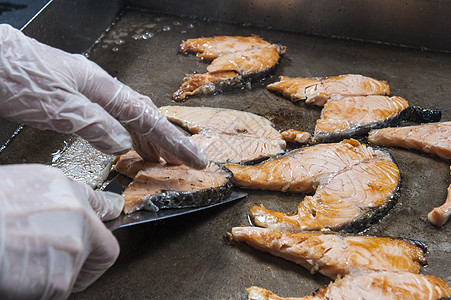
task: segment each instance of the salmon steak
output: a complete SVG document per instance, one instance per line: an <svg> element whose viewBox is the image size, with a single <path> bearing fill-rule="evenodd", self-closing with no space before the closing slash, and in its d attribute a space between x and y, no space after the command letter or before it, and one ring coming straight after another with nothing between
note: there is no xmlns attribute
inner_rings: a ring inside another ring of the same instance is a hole
<svg viewBox="0 0 451 300"><path fill-rule="evenodd" d="M451 216L451 186L450 184L447 190L447 197L445 203L442 205L433 209L428 215L428 219L430 223L436 226L440 227L444 225L449 219Z"/></svg>
<svg viewBox="0 0 451 300"><path fill-rule="evenodd" d="M283 298L266 289L254 286L247 289L249 295L248 300L362 300L385 299L397 300L410 299L435 300L451 296L451 287L443 280L435 276L418 274L406 272L398 272L382 271L380 272L370 272L352 276L350 275L341 278L330 284L325 288L321 288L311 296Z"/></svg>
<svg viewBox="0 0 451 300"><path fill-rule="evenodd" d="M381 95L389 95L390 91L389 86L386 82L377 80L372 78L356 74L348 74L321 78L294 78L281 76L279 81L268 85L267 89L273 92L280 93L285 97L295 102L303 100L307 103L322 106L331 99L339 99L343 97L350 96Z"/></svg>
<svg viewBox="0 0 451 300"><path fill-rule="evenodd" d="M419 273L420 266L427 263L423 247L403 240L385 237L377 237L358 235L347 235L332 233L310 232L301 232L297 233L258 227L233 227L231 235L234 241L244 242L257 249L296 263L304 267L312 273L318 272L333 279L357 272L368 271L401 271Z"/></svg>
<svg viewBox="0 0 451 300"><path fill-rule="evenodd" d="M433 123L411 126L388 128L369 131L368 138L369 142L376 145L400 147L408 149L411 149L438 156L445 159L451 159L451 122L436 122L438 123Z"/></svg>
<svg viewBox="0 0 451 300"><path fill-rule="evenodd" d="M311 196L307 195L297 208L297 212L293 214L269 210L262 206L252 206L250 215L257 226L290 231L318 230L353 231L365 228L378 218L394 204L399 183L399 170L388 153L361 144L355 140L345 140L339 143L323 144L297 149L286 154L269 159L259 164L248 166L233 164L224 165L233 173L235 185L244 188L303 193L315 193Z"/></svg>
<svg viewBox="0 0 451 300"><path fill-rule="evenodd" d="M192 140L207 153L209 160L219 163L236 163L250 161L264 157L272 156L284 152L286 148L286 143L282 138L281 134L277 131L269 120L256 114L229 109L219 108L178 106L165 106L160 108L160 112L164 114L170 121L184 128L193 133Z"/></svg>
<svg viewBox="0 0 451 300"><path fill-rule="evenodd" d="M407 101L401 97L395 96L391 97L385 96L371 95L373 96L359 96L345 97L338 100L328 101L322 109L320 119L317 120L314 132L314 141L321 142L339 140L357 135L361 135L365 134L374 128L386 127L399 120L402 112L409 106Z"/></svg>
<svg viewBox="0 0 451 300"><path fill-rule="evenodd" d="M201 170L192 169L184 165L169 165L162 160L157 163L145 162L134 150L127 153L116 158L115 171L133 179L133 180L121 195L125 198L124 213L129 214L135 211L140 210L158 211L159 209L166 208L196 207L209 205L220 202L230 195L232 186L232 176L230 172L224 168L210 162L205 169Z"/></svg>
<svg viewBox="0 0 451 300"><path fill-rule="evenodd" d="M183 42L180 46L180 52L187 53L196 53L196 56L211 62L207 69L207 73L186 75L181 86L173 95L173 100L178 101L184 100L188 95L203 94L208 94L222 91L230 88L243 87L253 79L258 79L263 77L270 73L276 66L279 61L281 55L285 54L287 48L267 42L255 35L249 37L235 36L220 36L204 38L191 39Z"/></svg>

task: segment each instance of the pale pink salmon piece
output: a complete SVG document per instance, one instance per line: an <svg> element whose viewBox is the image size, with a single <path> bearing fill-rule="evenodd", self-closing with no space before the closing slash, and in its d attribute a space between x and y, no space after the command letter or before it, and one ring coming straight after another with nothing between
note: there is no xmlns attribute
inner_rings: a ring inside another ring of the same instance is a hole
<svg viewBox="0 0 451 300"><path fill-rule="evenodd" d="M369 77L353 74L342 75L323 78L293 78L281 76L280 81L266 86L271 91L281 93L284 97L288 98L294 102L301 100L306 100L306 103L322 106L331 99L338 99L342 97L351 96L374 95L390 95L390 89L386 82L377 80Z"/></svg>
<svg viewBox="0 0 451 300"><path fill-rule="evenodd" d="M383 299L398 300L411 299L434 300L451 296L451 287L443 280L431 275L425 275L406 272L383 272L372 272L365 274L351 276L351 275L346 276L331 283L325 288L319 289L313 296L309 296L297 298L286 298L280 297L271 292L259 287L252 287L247 289L250 300L343 300L362 300Z"/></svg>
<svg viewBox="0 0 451 300"><path fill-rule="evenodd" d="M245 112L231 109L222 108L200 107L178 106L164 106L159 108L160 112L164 114L169 120L185 128L194 134L200 133L202 131L212 131L233 134L245 134L258 136L277 141L283 148L285 143L282 140L281 135L274 127L273 123L267 119L263 117L249 112Z"/></svg>
<svg viewBox="0 0 451 300"><path fill-rule="evenodd" d="M218 36L212 37L191 39L184 42L180 45L180 52L189 52L196 53L196 56L206 59L211 60L221 55L231 53L245 51L256 48L262 48L270 46L271 44L265 41L255 34L249 37L237 36Z"/></svg>
<svg viewBox="0 0 451 300"><path fill-rule="evenodd" d="M444 204L440 206L433 209L428 215L428 220L434 225L440 227L442 226L450 219L451 215L451 186L450 184L447 190L448 192L446 200Z"/></svg>
<svg viewBox="0 0 451 300"><path fill-rule="evenodd" d="M369 142L377 145L401 147L403 148L412 149L431 154L447 159L451 159L451 122L440 122L438 123L431 123L413 126L380 129L370 131L368 138Z"/></svg>
<svg viewBox="0 0 451 300"><path fill-rule="evenodd" d="M230 176L227 171L221 169L218 165L211 163L203 170L192 169L184 165L169 165L162 161L155 163L145 162L134 150L129 152L116 158L115 171L134 179L132 183L128 186L122 194L125 200L124 209L124 213L128 214L140 209L145 203L145 199L152 195L160 194L167 191L190 192L203 190L220 187L224 185L230 180Z"/></svg>
<svg viewBox="0 0 451 300"><path fill-rule="evenodd" d="M364 271L403 271L415 273L419 273L420 266L427 263L423 249L406 241L385 237L376 237L357 235L342 235L333 233L307 232L296 233L259 227L233 227L232 232L232 237L235 241L244 242L257 249L296 263L304 267L312 273L318 272L333 279L357 272Z"/></svg>
<svg viewBox="0 0 451 300"><path fill-rule="evenodd" d="M305 144L310 141L311 137L311 134L307 132L295 130L294 129L290 129L281 133L282 139L288 142L301 144Z"/></svg>
<svg viewBox="0 0 451 300"><path fill-rule="evenodd" d="M361 129L377 126L397 117L402 111L408 107L408 102L403 98L396 96L392 97L373 95L371 96L363 96L347 97L332 101L327 102L321 112L321 117L317 120L314 135L315 139L322 138L339 134L349 136Z"/></svg>
<svg viewBox="0 0 451 300"><path fill-rule="evenodd" d="M177 106L166 106L160 108L160 111L171 121L185 128L194 134L191 139L205 151L210 160L219 163L236 163L245 162L282 153L285 151L286 145L285 141L281 138L281 134L274 128L272 123L267 119L252 113L222 108L199 107Z"/></svg>
<svg viewBox="0 0 451 300"><path fill-rule="evenodd" d="M285 144L282 145L279 140L273 140L263 137L247 134L233 134L205 131L191 137L194 143L195 143L204 150L207 155L209 160L219 163L238 163L251 161L257 159L276 155L285 151Z"/></svg>

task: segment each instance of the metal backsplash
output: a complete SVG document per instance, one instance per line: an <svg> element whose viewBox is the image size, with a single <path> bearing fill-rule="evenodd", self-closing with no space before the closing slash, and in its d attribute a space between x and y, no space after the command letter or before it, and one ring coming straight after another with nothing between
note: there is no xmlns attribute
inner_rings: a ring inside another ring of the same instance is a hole
<svg viewBox="0 0 451 300"><path fill-rule="evenodd" d="M164 1L148 0L129 0L129 4L149 9L153 11L184 16L189 16L209 19L215 21L229 22L237 24L247 24L303 33L323 36L355 39L443 51L451 51L451 1L441 0L343 0L336 1L324 0L224 0L211 1L197 0L168 0Z"/></svg>

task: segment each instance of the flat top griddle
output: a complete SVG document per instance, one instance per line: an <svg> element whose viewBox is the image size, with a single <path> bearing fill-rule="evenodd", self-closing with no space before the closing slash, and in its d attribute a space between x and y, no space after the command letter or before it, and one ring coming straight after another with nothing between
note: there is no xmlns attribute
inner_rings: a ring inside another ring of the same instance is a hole
<svg viewBox="0 0 451 300"><path fill-rule="evenodd" d="M310 77L355 73L389 81L392 94L406 98L411 105L442 109L442 121L451 121L450 101L451 89L451 55L348 41L306 36L289 32L181 18L128 9L89 52L89 57L113 76L143 94L150 96L157 106L172 105L223 107L252 112L267 117L281 130L292 128L312 132L321 109L309 106L302 102L295 104L266 90L266 85L277 80L278 75ZM305 296L328 284L331 280L321 275L312 275L300 266L227 239L226 234L232 227L249 224L248 214L250 206L263 204L268 208L281 211L293 211L305 195L262 191L248 191L249 197L234 203L174 219L119 229L114 232L121 245L121 253L116 264L84 292L72 295L71 299L247 299L246 287L256 285L269 289L282 296ZM446 189L451 182L448 161L414 152L400 149L389 149L400 169L402 179L398 202L388 215L364 233L370 235L408 238L424 242L430 251L428 257L429 265L422 269L422 273L438 276L451 284L450 268L451 244L449 238L450 222L441 228L434 228L427 220L427 213L445 201ZM178 48L181 41L191 38L219 35L246 35L259 34L263 39L286 46L287 52L274 75L246 89L230 91L215 95L192 96L182 103L175 103L170 99L187 73L205 72L207 64L194 56L179 54Z"/></svg>

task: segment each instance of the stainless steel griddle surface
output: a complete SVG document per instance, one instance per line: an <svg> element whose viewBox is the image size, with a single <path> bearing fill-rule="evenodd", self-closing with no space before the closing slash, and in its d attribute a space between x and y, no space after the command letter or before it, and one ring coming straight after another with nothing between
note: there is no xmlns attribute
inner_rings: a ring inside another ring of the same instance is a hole
<svg viewBox="0 0 451 300"><path fill-rule="evenodd" d="M341 40L326 39L273 30L180 18L132 10L127 10L90 52L90 57L112 75L141 93L150 96L157 106L172 105L223 107L252 112L270 118L280 130L292 128L313 132L315 121L319 116L320 109L299 103L295 104L266 90L265 85L276 80L279 75L307 77L357 73L388 81L393 95L398 95L407 99L411 105L442 109L444 122L451 120L451 58L449 54L435 53ZM71 299L247 299L246 287L256 285L269 289L284 297L308 295L329 283L329 279L321 275L313 275L298 265L255 250L244 244L232 243L225 236L232 227L249 224L248 214L250 206L262 204L271 209L283 211L294 211L298 203L305 195L257 191L248 191L249 198L210 210L159 222L120 229L114 232L120 243L121 253L116 264L84 292L73 295ZM446 189L451 182L448 161L401 149L389 149L401 170L400 200L387 216L367 230L366 234L414 239L427 244L429 265L422 269L422 273L436 275L451 284L450 267L451 250L450 223L441 228L435 228L427 222L427 213L445 201ZM207 64L194 56L178 54L179 44L185 39L221 35L246 35L257 34L266 40L286 46L287 52L275 74L262 82L253 83L251 88L226 92L216 95L192 96L182 103L174 103L171 99L172 94L180 85L186 73L205 72Z"/></svg>

